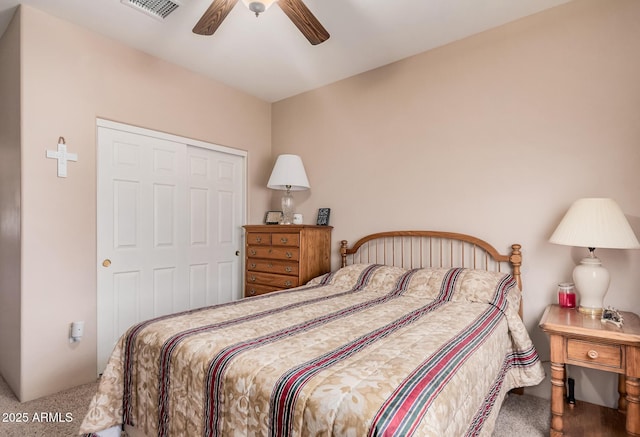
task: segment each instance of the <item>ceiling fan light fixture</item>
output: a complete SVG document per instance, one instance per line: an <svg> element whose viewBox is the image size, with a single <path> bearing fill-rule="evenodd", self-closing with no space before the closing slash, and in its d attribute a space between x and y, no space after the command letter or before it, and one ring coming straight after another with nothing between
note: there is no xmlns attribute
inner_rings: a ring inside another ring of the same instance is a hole
<svg viewBox="0 0 640 437"><path fill-rule="evenodd" d="M250 10L255 13L256 17L261 13L267 10L276 0L242 0L245 5Z"/></svg>

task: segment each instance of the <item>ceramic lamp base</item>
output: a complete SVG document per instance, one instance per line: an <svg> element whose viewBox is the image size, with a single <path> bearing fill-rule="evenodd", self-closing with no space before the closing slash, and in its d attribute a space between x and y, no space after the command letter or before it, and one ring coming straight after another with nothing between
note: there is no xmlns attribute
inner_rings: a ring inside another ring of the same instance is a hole
<svg viewBox="0 0 640 437"><path fill-rule="evenodd" d="M601 264L600 260L596 256L591 256L581 260L581 263L574 268L573 275L574 282L579 294L579 298L580 302L579 311L584 314L588 314L594 316L600 316L603 311L603 301L608 289L610 278L608 271Z"/></svg>
<svg viewBox="0 0 640 437"><path fill-rule="evenodd" d="M578 311L583 314L594 317L601 317L603 312L603 308L594 308L579 306Z"/></svg>

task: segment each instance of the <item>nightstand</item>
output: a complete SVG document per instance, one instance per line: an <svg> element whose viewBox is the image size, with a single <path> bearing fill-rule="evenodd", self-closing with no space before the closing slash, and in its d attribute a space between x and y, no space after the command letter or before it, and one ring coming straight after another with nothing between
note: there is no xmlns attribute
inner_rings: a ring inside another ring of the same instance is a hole
<svg viewBox="0 0 640 437"><path fill-rule="evenodd" d="M330 255L331 249L331 235L332 227L328 226L304 225L246 225L245 284L245 297L253 296L303 285L313 278L330 271L331 267Z"/></svg>
<svg viewBox="0 0 640 437"><path fill-rule="evenodd" d="M621 328L609 323L602 323L600 319L580 313L576 309L562 308L557 305L550 305L546 310L540 322L540 328L550 336L551 386L551 437L563 435L563 420L565 397L565 365L567 364L596 369L619 374L618 389L620 396L617 410L626 415L626 432L631 435L640 435L640 338L640 319L635 313L621 312L625 321Z"/></svg>

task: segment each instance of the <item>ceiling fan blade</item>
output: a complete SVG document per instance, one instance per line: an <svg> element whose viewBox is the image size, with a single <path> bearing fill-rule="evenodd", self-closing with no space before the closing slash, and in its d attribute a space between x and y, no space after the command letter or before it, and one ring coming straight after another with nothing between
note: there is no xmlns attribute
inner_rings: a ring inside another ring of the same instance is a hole
<svg viewBox="0 0 640 437"><path fill-rule="evenodd" d="M317 45L327 40L330 36L327 31L301 0L279 0L278 3L282 10L309 41L313 45Z"/></svg>
<svg viewBox="0 0 640 437"><path fill-rule="evenodd" d="M238 0L214 0L212 4L208 8L194 27L192 31L196 34L203 35L211 35L214 33L231 10L236 4Z"/></svg>

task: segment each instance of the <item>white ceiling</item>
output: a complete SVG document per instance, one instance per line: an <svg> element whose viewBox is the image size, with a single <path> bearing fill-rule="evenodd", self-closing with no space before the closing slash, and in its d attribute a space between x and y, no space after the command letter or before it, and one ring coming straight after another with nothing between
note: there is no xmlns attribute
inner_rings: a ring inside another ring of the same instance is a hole
<svg viewBox="0 0 640 437"><path fill-rule="evenodd" d="M276 4L257 18L239 1L212 37L193 34L191 30L213 0L178 0L183 4L163 21L156 20L116 0L0 0L0 35L4 32L18 4L22 3L108 36L125 44L207 76L270 102L276 101L401 59L564 3L570 0L303 0L331 35L329 40L317 46L311 45Z"/></svg>

